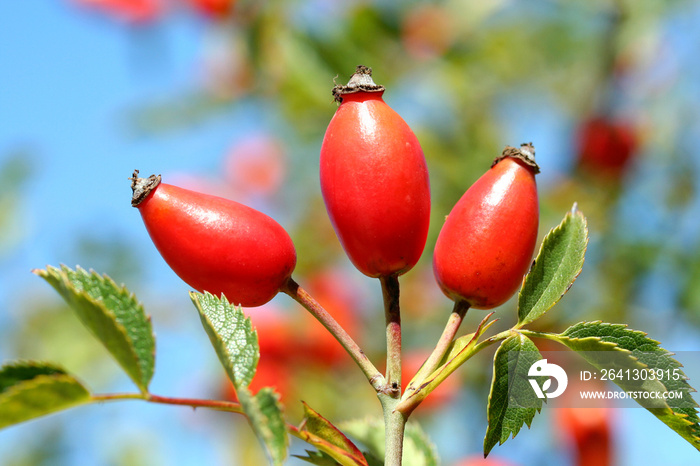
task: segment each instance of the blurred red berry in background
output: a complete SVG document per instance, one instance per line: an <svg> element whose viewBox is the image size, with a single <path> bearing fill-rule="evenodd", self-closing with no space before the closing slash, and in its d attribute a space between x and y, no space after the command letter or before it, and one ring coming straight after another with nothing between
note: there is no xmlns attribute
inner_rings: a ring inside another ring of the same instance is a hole
<svg viewBox="0 0 700 466"><path fill-rule="evenodd" d="M613 464L613 442L610 409L606 407L589 407L585 408L563 407L555 410L557 428L572 442L575 466L609 466Z"/></svg>
<svg viewBox="0 0 700 466"><path fill-rule="evenodd" d="M222 19L228 17L231 13L236 2L236 0L188 0L191 5L200 12L213 19Z"/></svg>
<svg viewBox="0 0 700 466"><path fill-rule="evenodd" d="M286 164L284 151L280 143L269 135L258 134L246 138L236 143L229 151L224 163L224 175L228 184L245 195L253 195L268 196L275 193L281 186L286 174Z"/></svg>
<svg viewBox="0 0 700 466"><path fill-rule="evenodd" d="M502 459L489 457L484 459L481 455L475 455L463 459L454 464L453 466L517 466L515 463L509 462Z"/></svg>
<svg viewBox="0 0 700 466"><path fill-rule="evenodd" d="M221 171L214 177L194 173L178 172L168 174L168 178L172 183L188 189L221 197L245 204L255 205L263 198L268 198L276 193L282 185L287 174L286 156L281 144L272 137L262 134L257 134L243 139L234 143L223 159Z"/></svg>
<svg viewBox="0 0 700 466"><path fill-rule="evenodd" d="M157 19L162 13L163 9L162 0L71 0L80 7L90 8L96 11L99 11L113 18L135 24L142 24L151 22Z"/></svg>
<svg viewBox="0 0 700 466"><path fill-rule="evenodd" d="M616 120L603 116L596 116L583 121L578 130L576 143L577 147L577 163L580 168L593 175L612 178L618 178L622 176L634 157L638 148L637 130L631 122L623 120Z"/></svg>
<svg viewBox="0 0 700 466"><path fill-rule="evenodd" d="M454 42L456 29L454 21L450 14L443 6L435 5L421 5L408 12L401 25L401 36L402 42L407 51L415 58L424 60L444 55Z"/></svg>

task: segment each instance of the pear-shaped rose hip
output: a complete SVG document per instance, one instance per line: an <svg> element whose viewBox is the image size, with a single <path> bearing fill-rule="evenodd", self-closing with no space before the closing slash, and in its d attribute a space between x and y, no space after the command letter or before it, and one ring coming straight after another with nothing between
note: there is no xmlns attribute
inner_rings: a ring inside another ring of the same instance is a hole
<svg viewBox="0 0 700 466"><path fill-rule="evenodd" d="M133 197L132 205L138 208L152 241L164 259L177 275L198 291L207 291L216 295L224 294L233 303L248 307L260 306L271 300L288 281L296 264L296 252L291 239L283 227L270 217L256 210L236 202L162 183L159 176L152 176L146 179L138 178L135 170L132 180Z"/></svg>
<svg viewBox="0 0 700 466"><path fill-rule="evenodd" d="M405 273L415 265L424 249L428 231L430 210L430 192L428 174L424 156L417 138L404 120L382 100L384 88L375 84L371 78L371 69L359 66L347 86L335 86L334 95L341 102L325 133L320 155L320 173L321 189L329 216L341 243L352 262L361 272L373 278Z"/></svg>
<svg viewBox="0 0 700 466"><path fill-rule="evenodd" d="M539 210L535 175L539 170L534 161L534 147L528 143L519 149L507 147L491 168L473 184L456 204L447 218L438 237L434 251L433 266L438 283L445 294L455 301L464 301L474 308L489 309L504 303L515 293L531 264L538 233Z"/></svg>

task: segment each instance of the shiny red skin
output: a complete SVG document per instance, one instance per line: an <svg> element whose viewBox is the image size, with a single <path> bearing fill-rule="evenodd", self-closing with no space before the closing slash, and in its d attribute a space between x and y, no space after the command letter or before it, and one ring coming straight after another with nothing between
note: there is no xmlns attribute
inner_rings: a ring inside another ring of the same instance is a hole
<svg viewBox="0 0 700 466"><path fill-rule="evenodd" d="M270 301L287 282L296 264L296 252L291 239L283 227L267 215L237 202L161 183L145 199L138 207L150 237L163 258L178 276L198 291L207 291L215 295L224 294L230 302L247 307L256 307Z"/></svg>
<svg viewBox="0 0 700 466"><path fill-rule="evenodd" d="M473 308L490 309L507 301L519 287L531 264L538 233L539 211L535 175L532 168L516 158L507 157L496 164L473 184L456 204L445 221L436 243L433 260L434 273L441 289L450 299L466 301Z"/></svg>
<svg viewBox="0 0 700 466"><path fill-rule="evenodd" d="M429 226L430 208L430 191L428 173L423 152L415 135L404 120L384 102L380 92L359 92L345 95L326 131L320 154L320 171L321 189L330 218L340 242L354 265L367 276L376 277L405 273L415 265L424 250Z"/></svg>

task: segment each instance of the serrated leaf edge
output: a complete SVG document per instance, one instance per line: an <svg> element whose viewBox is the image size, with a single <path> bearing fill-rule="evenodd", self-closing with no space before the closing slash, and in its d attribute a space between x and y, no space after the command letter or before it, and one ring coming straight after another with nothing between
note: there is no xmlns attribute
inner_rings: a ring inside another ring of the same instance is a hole
<svg viewBox="0 0 700 466"><path fill-rule="evenodd" d="M48 361L33 360L27 359L18 359L5 362L0 368L0 373L6 368L15 367L20 368L18 367L37 368L44 367L59 371L64 374L67 373L63 367L56 363Z"/></svg>
<svg viewBox="0 0 700 466"><path fill-rule="evenodd" d="M145 318L145 323L148 328L148 333L153 344L150 353L151 359L150 370L144 372L143 368L139 362L141 359L135 351L134 339L130 336L128 328L119 322L120 328L124 329L127 338L131 344L130 347L136 356L137 365L143 382L143 387L140 387L144 393L148 393L148 386L154 374L156 349L155 334L153 330L152 317L146 313L143 303L140 302L134 293L129 290L125 284L118 284L113 278L106 274L101 274L93 269L86 270L79 266L76 266L76 270L108 283L117 291L119 297L124 297L126 301L132 302L134 306ZM108 312L116 318L115 314L104 306L102 301L100 301L102 307ZM62 270L70 268L61 263Z"/></svg>
<svg viewBox="0 0 700 466"><path fill-rule="evenodd" d="M75 377L70 374L63 372L64 373L48 374L41 374L27 380L23 380L7 389L0 394L0 400L3 398L9 398L14 393L23 391L32 386L36 386L43 385L50 381L52 382L57 381L69 381L80 387L85 391L86 399L90 399L91 395L88 389Z"/></svg>
<svg viewBox="0 0 700 466"><path fill-rule="evenodd" d="M590 325L599 325L613 328L626 329L631 332L644 337L650 340L650 341L658 346L662 345L660 342L649 337L647 332L639 330L629 328L629 324L604 322L601 320L596 320L594 321L583 321L572 325L563 332L555 335L560 335L564 336L569 330L577 326ZM619 345L613 343L614 345L619 346ZM600 336L595 338L601 338Z"/></svg>
<svg viewBox="0 0 700 466"><path fill-rule="evenodd" d="M486 441L488 438L488 434L490 426L490 422L488 422L488 409L491 405L493 398L493 388L495 384L496 373L495 366L496 357L506 341L511 338L516 336L523 337L531 341L526 335L515 330L512 335L502 341L494 355L494 370L493 370L491 386L489 393L487 407L487 431L484 438L484 457L488 456L489 453L496 444L493 445L486 451ZM502 434L499 438L498 445L502 445L509 439L514 439L522 429L521 425L517 430L517 431L509 433L508 437L502 440ZM528 421L526 419L523 423L530 429L535 416ZM537 414L541 413L542 406L536 408Z"/></svg>
<svg viewBox="0 0 700 466"><path fill-rule="evenodd" d="M274 434L270 428L266 425L260 425L254 420L259 419L267 419L260 406L259 396L263 393L269 392L272 396L276 406L280 412L280 416L283 421L283 407L279 401L280 397L278 393L274 391L272 387L264 387L254 395L250 391L247 387L242 387L238 392L238 397L251 427L263 446L271 464L281 466L288 453L289 441L289 437L285 427L285 433L284 452L282 458L278 458L272 450L270 440L275 441L271 438Z"/></svg>
<svg viewBox="0 0 700 466"><path fill-rule="evenodd" d="M583 223L584 240L583 253L578 268L577 272L569 283L565 291L557 298L536 317L528 320L528 313L521 322L520 315L518 315L518 328L528 324L541 317L554 307L571 288L582 271L585 260L585 255L589 242L589 234L586 217L578 210L575 203L571 210L567 212L563 220L555 227L550 230L545 236L527 274L523 278L521 288L518 294L518 303L520 302L520 298L523 289L531 270L534 268L537 261L543 252L546 243L549 237L558 231L564 228L565 223L571 219L575 215L580 217ZM537 302L540 302L541 296ZM531 306L534 309L536 305Z"/></svg>
<svg viewBox="0 0 700 466"><path fill-rule="evenodd" d="M617 344L603 341L601 337L594 336L581 338L573 338L565 335L571 328L588 324L600 325L619 329L623 329L645 338L651 343L655 345L657 349L662 350L666 352L665 356L673 356L673 353L660 346L660 342L652 338L648 337L648 333L640 330L630 329L628 324L616 324L603 322L599 320L588 322L584 321L573 325L560 334L555 335L559 337L563 337L568 340L584 341L590 339L598 340L600 343L613 346L616 351L621 351L626 353L639 364L645 368L649 366L635 357L631 351L621 347ZM660 408L646 409L663 421L655 412L660 409L676 418L682 422L688 427L692 427L692 431L700 431L700 425L689 420L687 414L674 411L669 405L664 408ZM685 435L664 422L669 428L693 445L696 449L700 450L700 435ZM691 392L698 392L691 386L689 386ZM696 409L698 406L697 402L693 399ZM680 367L684 367L681 363L676 361ZM561 341L557 340L562 344L567 345Z"/></svg>
<svg viewBox="0 0 700 466"><path fill-rule="evenodd" d="M105 314L111 317L115 328L128 344L128 351L133 358L139 377L134 377L131 373L102 341L89 326L85 325L79 315L74 312L78 318L89 331L105 348L112 357L125 371L142 393L148 393L148 386L153 375L153 370L147 378L141 366L139 357L134 348L134 343L126 328L121 322L117 321L114 313L105 306L103 301L94 299L84 290L77 290L66 275L66 270L73 270L61 263L61 269L50 265L45 269L34 269L33 272L51 284L47 279L47 275L51 275L62 282L65 287L78 297L96 306ZM92 269L86 270L77 265L75 272L91 275L111 283L120 294L134 301L141 310L145 312L142 305L130 291L123 285L119 286L108 275L101 275ZM149 325L150 331L154 344L152 353L153 365L155 367L155 339L152 328L150 316L146 315L146 319ZM69 307L72 302L68 301Z"/></svg>
<svg viewBox="0 0 700 466"><path fill-rule="evenodd" d="M210 319L203 310L200 297L209 300L219 300L225 306L230 306L243 317L243 325L249 327L257 342L258 340L257 330L252 324L250 317L244 314L241 307L230 303L223 293L220 298L206 291L204 293L194 292L189 293L191 299L197 309L201 319L213 331L214 327ZM233 369L233 357L228 349L224 346L221 348L225 351L228 362L232 365L230 369L226 364L222 364L229 378L237 390L243 387L248 387L257 369L259 362L259 344L258 346L258 354L253 365L252 374L249 381L237 381ZM212 336L205 327L206 332L211 340ZM218 352L215 345L215 349L218 357Z"/></svg>

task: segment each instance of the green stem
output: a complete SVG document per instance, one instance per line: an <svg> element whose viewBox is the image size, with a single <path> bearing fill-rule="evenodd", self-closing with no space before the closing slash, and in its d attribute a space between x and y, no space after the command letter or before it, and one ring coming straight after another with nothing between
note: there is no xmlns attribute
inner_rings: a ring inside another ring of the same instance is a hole
<svg viewBox="0 0 700 466"><path fill-rule="evenodd" d="M466 301L460 300L455 302L453 310L448 320L441 336L435 348L431 354L421 367L407 387L404 396L405 399L420 386L424 379L435 371L449 349L462 322L470 306Z"/></svg>
<svg viewBox="0 0 700 466"><path fill-rule="evenodd" d="M379 396L383 409L385 429L385 466L402 466L403 447L405 427L408 415L396 410L396 406L400 403L400 399L383 394Z"/></svg>
<svg viewBox="0 0 700 466"><path fill-rule="evenodd" d="M500 341L504 340L513 334L513 329L508 329L490 337L475 345L470 356L470 357L493 344Z"/></svg>
<svg viewBox="0 0 700 466"><path fill-rule="evenodd" d="M345 330L320 304L291 278L290 278L281 291L288 295L311 313L335 338L343 347L352 358L365 375L374 389L378 392L384 389L385 385L385 380L382 375L371 362L364 352L359 346Z"/></svg>
<svg viewBox="0 0 700 466"><path fill-rule="evenodd" d="M546 339L553 341L560 342L561 344L561 336L558 334L549 333L533 331L524 329L518 329L519 333L529 337L539 338Z"/></svg>
<svg viewBox="0 0 700 466"><path fill-rule="evenodd" d="M385 313L387 349L387 365L385 390L378 395L384 412L385 432L385 466L400 466L402 462L404 433L406 421L408 416L395 410L401 396L401 355L402 345L400 307L399 301L400 295L398 275L380 276Z"/></svg>

